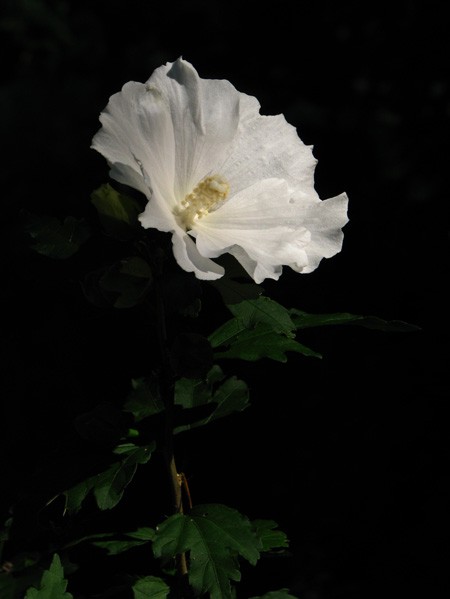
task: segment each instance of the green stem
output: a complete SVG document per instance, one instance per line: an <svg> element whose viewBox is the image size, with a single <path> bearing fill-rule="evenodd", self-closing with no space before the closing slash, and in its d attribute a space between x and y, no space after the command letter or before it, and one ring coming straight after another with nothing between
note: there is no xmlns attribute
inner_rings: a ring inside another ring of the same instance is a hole
<svg viewBox="0 0 450 599"><path fill-rule="evenodd" d="M163 447L163 452L172 492L172 509L173 513L183 514L182 487L182 479L177 469L174 451L173 433L174 425L174 375L169 354L168 345L164 301L163 298L159 278L155 280L156 296L156 307L157 317L158 337L160 348L162 372L161 381L161 393L165 408L165 425ZM180 576L187 581L188 568L187 567L186 555L183 553L177 557L177 570Z"/></svg>

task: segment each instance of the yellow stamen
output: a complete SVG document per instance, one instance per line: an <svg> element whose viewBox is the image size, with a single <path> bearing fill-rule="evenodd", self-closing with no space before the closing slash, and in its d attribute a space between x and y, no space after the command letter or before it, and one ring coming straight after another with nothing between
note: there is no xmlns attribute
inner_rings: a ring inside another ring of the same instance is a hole
<svg viewBox="0 0 450 599"><path fill-rule="evenodd" d="M195 220L203 217L225 200L228 195L230 187L227 181L219 175L215 174L204 178L196 185L192 192L187 195L181 202L180 206L176 208L174 212L182 225L186 230L190 230Z"/></svg>

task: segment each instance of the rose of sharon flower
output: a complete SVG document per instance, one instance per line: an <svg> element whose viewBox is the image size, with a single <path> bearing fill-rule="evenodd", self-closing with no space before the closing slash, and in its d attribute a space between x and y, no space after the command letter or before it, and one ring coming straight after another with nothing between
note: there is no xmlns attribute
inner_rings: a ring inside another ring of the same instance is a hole
<svg viewBox="0 0 450 599"><path fill-rule="evenodd" d="M315 270L321 259L330 257L340 251L343 239L342 228L347 221L347 197L345 193L322 202L314 188L314 170L316 162L311 147L304 144L282 115L264 116L259 114L260 106L256 98L239 92L226 80L202 79L190 63L180 58L156 69L146 83L128 82L113 96L100 116L102 127L93 138L92 147L103 155L111 166L110 176L119 182L141 191L149 200L139 219L143 227L172 233L173 251L179 266L201 279L218 279L224 274L224 269L212 260L225 253L233 255L257 284L267 278L278 279L285 264L301 274Z"/></svg>

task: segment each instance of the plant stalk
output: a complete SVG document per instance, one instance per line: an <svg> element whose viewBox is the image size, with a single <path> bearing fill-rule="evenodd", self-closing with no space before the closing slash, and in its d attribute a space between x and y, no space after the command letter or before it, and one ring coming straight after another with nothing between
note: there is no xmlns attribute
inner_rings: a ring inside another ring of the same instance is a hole
<svg viewBox="0 0 450 599"><path fill-rule="evenodd" d="M183 478L178 472L175 459L173 438L174 420L174 373L172 368L168 346L164 301L160 284L159 277L155 280L156 296L156 305L158 336L161 358L161 394L163 402L165 406L165 421L163 445L163 452L170 483L172 495L172 512L182 514L184 513L182 492ZM188 587L188 570L186 556L184 552L178 556L176 561L177 569L181 579L186 581L186 590Z"/></svg>

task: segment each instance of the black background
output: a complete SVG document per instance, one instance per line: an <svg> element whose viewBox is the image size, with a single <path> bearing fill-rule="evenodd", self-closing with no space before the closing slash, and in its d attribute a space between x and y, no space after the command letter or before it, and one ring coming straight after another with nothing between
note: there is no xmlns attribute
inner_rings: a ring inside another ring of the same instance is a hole
<svg viewBox="0 0 450 599"><path fill-rule="evenodd" d="M56 263L31 252L20 214L23 209L39 214L95 217L88 195L107 179L107 164L89 146L107 99L128 80L145 81L156 67L181 55L205 78L228 78L238 90L258 97L264 114L284 114L317 156L316 187L322 199L346 191L349 197L349 218L342 252L308 276L285 271L280 281L263 285L268 295L288 306L312 312L349 312L403 320L421 326L421 332L399 334L340 327L307 331L302 340L325 355L321 362L293 355L287 365L269 363L223 365L247 380L251 388L252 408L180 442L179 459L188 475L196 502L223 501L252 517L275 518L290 537L292 555L244 572L242 596L251 596L284 586L303 599L424 596L437 598L448 596L449 529L447 379L448 177L450 96L447 70L449 21L442 2L216 2L198 1L167 3L138 0L82 2L24 1L2 3L1 29L2 233L5 263L2 291L3 360L2 405L2 520L16 502L32 507L17 512L34 529L39 521L38 507L49 489L58 487L67 472L56 460L62 445L70 450L76 416L103 401L120 406L131 378L145 374L147 343L138 311L102 312L85 302L79 282L85 272L96 267L89 242L75 259ZM158 505L162 482L140 481L149 502ZM205 310L215 311L216 306L206 291ZM142 499L142 489L129 497Z"/></svg>

